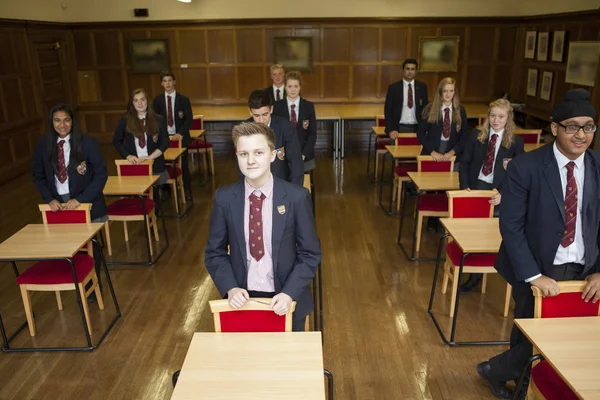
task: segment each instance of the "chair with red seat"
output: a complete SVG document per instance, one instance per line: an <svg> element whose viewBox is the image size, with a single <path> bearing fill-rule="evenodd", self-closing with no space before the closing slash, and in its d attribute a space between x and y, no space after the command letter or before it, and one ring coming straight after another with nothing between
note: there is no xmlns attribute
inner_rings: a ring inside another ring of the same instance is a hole
<svg viewBox="0 0 600 400"><path fill-rule="evenodd" d="M528 129L516 128L514 134L523 138L525 144L535 144L540 143L540 139L542 130L540 129Z"/></svg>
<svg viewBox="0 0 600 400"><path fill-rule="evenodd" d="M124 233L125 241L129 241L127 226L127 221L144 221L144 216L141 199L135 198L122 198L112 203L108 206L108 213L109 221L122 221L124 225ZM151 227L154 231L155 241L159 241L157 218L155 212L155 203L153 199L153 191L151 188L143 198L146 212L146 228L148 231L148 235L150 254L153 255L153 250L151 236ZM126 160L115 160L118 176L152 176L152 170L153 160L147 160L140 164L131 164Z"/></svg>
<svg viewBox="0 0 600 400"><path fill-rule="evenodd" d="M448 200L449 218L493 218L493 206L488 201L498 193L494 190L478 190L470 191L463 190L459 191L447 191ZM452 280L452 288L450 308L449 314L451 318L454 316L454 311L459 282L459 268L463 253L462 249L453 241L449 241L446 250L446 261L444 267L444 275L442 287L442 293L445 294L447 290L448 282ZM496 259L496 254L471 254L465 258L463 268L463 273L482 273L483 277L481 293L485 294L487 278L487 274L492 273L498 273L494 267ZM512 290L512 287L507 283L503 315L506 317L508 314Z"/></svg>
<svg viewBox="0 0 600 400"><path fill-rule="evenodd" d="M397 199L396 207L397 207L396 211L399 212L401 204L402 194L400 189L402 188L402 182L410 181L408 174L408 172L414 172L418 171L418 166L417 162L409 161L407 162L397 162L394 171L393 191L392 198L393 201ZM399 133L394 143L395 146L419 146L421 145L415 133Z"/></svg>
<svg viewBox="0 0 600 400"><path fill-rule="evenodd" d="M386 151L385 146L390 144L388 136L377 136L375 140L375 179L378 179L378 171L380 155L381 156L385 155ZM386 127L385 115L375 115L375 127Z"/></svg>
<svg viewBox="0 0 600 400"><path fill-rule="evenodd" d="M535 286L531 286L535 299L534 318L558 318L581 317L596 317L600 315L600 302L586 302L580 297L588 281L563 281L557 283L560 289L560 294L552 297L543 297L542 291ZM531 378L529 384L528 396L533 395L536 399L559 400L575 400L579 398L547 361L543 360L534 364L531 370ZM534 354L539 353L535 348Z"/></svg>
<svg viewBox="0 0 600 400"><path fill-rule="evenodd" d="M423 193L419 195L416 226L416 236L415 251L419 253L422 231L423 217L448 217L448 202L446 193ZM452 172L454 168L455 157L454 156L448 161L442 161L438 162L434 161L432 156L417 156L418 172Z"/></svg>
<svg viewBox="0 0 600 400"><path fill-rule="evenodd" d="M178 197L181 197L183 203L186 204L186 198L184 188L182 170L182 159L183 158L179 157L176 162L172 163L172 165L167 165L166 169L169 176L169 178L166 183L170 185L171 187L174 198L176 210L176 213L179 214L179 204ZM182 149L182 137L177 140L170 140L169 145L170 148ZM179 188L179 196L177 192L177 188Z"/></svg>
<svg viewBox="0 0 600 400"><path fill-rule="evenodd" d="M81 296L83 309L88 331L92 333L88 304L86 300L94 291L96 295L99 308L103 311L104 305L96 273L91 242L88 242L72 259L75 268L77 279L77 289L74 284L71 264L65 260L50 260L38 261L18 276L16 282L19 286L21 293L30 334L31 337L36 335L35 323L30 295L30 291L51 291L55 292L58 309L63 311L63 306L60 292L78 289ZM81 204L74 210L52 211L49 205L40 203L39 208L42 214L44 224L58 224L91 223L90 214L91 204ZM86 290L86 285L91 282L90 288Z"/></svg>
<svg viewBox="0 0 600 400"><path fill-rule="evenodd" d="M287 315L281 316L277 315L269 306L271 298L251 298L240 309L235 309L230 306L227 300L219 300L209 301L209 305L213 316L216 332L291 332L292 328L292 315L295 309L296 302L293 302Z"/></svg>
<svg viewBox="0 0 600 400"><path fill-rule="evenodd" d="M196 150L196 154L200 155L201 153L205 155L207 154L210 159L210 174L215 175L214 163L213 150L213 145L211 142L207 142L205 137L205 135L201 141L200 138L192 140L188 146L188 150ZM204 124L203 115L195 115L190 130L204 130ZM205 170L208 170L207 162L206 161L206 157L203 157L203 162ZM194 152L190 151L190 155L194 156Z"/></svg>

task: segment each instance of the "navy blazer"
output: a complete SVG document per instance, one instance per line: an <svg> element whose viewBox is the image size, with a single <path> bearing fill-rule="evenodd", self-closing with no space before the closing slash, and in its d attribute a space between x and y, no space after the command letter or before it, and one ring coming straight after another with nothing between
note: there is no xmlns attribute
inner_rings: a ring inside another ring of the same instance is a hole
<svg viewBox="0 0 600 400"><path fill-rule="evenodd" d="M443 130L443 122L431 124L425 118L420 121L417 131L417 136L423 147L421 155L429 155L434 151L438 151ZM460 106L461 119L462 123L458 130L456 124L452 121L451 128L451 132L449 138L447 152L451 150L455 151L456 159L459 160L461 156L463 143L468 133L468 121L466 112L463 106Z"/></svg>
<svg viewBox="0 0 600 400"><path fill-rule="evenodd" d="M557 162L553 152L553 144L548 144L540 148L523 154L511 161L508 165L500 209L500 229L503 240L500 248L495 267L504 279L513 286L527 284L523 281L538 274L546 275L546 269L552 266L566 226L563 191ZM585 249L585 263L584 274L600 272L599 253L600 201L600 152L587 149L584 160L585 170L583 194L582 219L583 238Z"/></svg>
<svg viewBox="0 0 600 400"><path fill-rule="evenodd" d="M483 144L477 139L480 129L474 129L464 142L462 156L461 154L459 173L460 189L475 188L487 153L489 142L489 137ZM506 173L507 166L504 165L504 159L508 162L520 154L524 153L524 142L521 137L514 135L513 142L509 148L500 145L494 162L493 179L492 186L502 192L502 183Z"/></svg>
<svg viewBox="0 0 600 400"><path fill-rule="evenodd" d="M273 201L272 254L274 274L274 284L276 293L284 292L297 302L294 319L304 318L314 309L309 285L321 260L321 252L309 192L304 188L274 177ZM210 222L209 236L205 251L205 265L221 295L225 297L230 289L237 287L247 289L247 259L244 225L245 188L243 179L233 184L219 188L216 192Z"/></svg>
<svg viewBox="0 0 600 400"><path fill-rule="evenodd" d="M392 84L388 87L384 108L386 127L385 132L388 134L393 131L398 131L402 114L404 98L403 97L403 80L401 80ZM415 114L418 124L422 119L422 111L428 103L428 96L427 85L422 82L414 80Z"/></svg>
<svg viewBox="0 0 600 400"><path fill-rule="evenodd" d="M176 92L174 102L174 121L176 132L182 135L182 147L188 147L191 140L189 131L192 125L193 119L193 112L189 98ZM163 116L166 122L168 117L165 93L160 94L154 98L152 106L156 113Z"/></svg>
<svg viewBox="0 0 600 400"><path fill-rule="evenodd" d="M102 193L108 177L105 163L97 141L94 137L82 134L82 148L85 165L70 163L67 168L70 197L81 203L92 203L91 218L95 219L107 215L107 207ZM34 184L45 203L49 203L53 200L63 202L57 191L55 181L55 172L48 155L49 147L57 144L52 142L52 137L47 134L40 137L36 144L32 158L31 169Z"/></svg>
<svg viewBox="0 0 600 400"><path fill-rule="evenodd" d="M305 157L305 162L314 159L315 155L315 148L317 137L317 127L315 109L313 103L300 97L299 108L297 115L296 129L302 153ZM273 114L284 118L290 120L289 106L288 106L287 97L286 99L279 101L274 104Z"/></svg>
<svg viewBox="0 0 600 400"><path fill-rule="evenodd" d="M277 101L276 96L275 90L273 89L273 85L270 85L270 86L264 89L264 90L268 92L269 96L271 97L272 103L275 103ZM285 86L284 84L281 88L280 99L282 100L286 98L285 91Z"/></svg>
<svg viewBox="0 0 600 400"><path fill-rule="evenodd" d="M121 118L115 130L113 141L114 146L122 158L126 159L128 155L132 155L137 156L134 138L134 134L127 131L126 126L127 124L126 113ZM157 114L157 121L159 128L158 134L154 135L147 135L147 141L148 155L152 154L158 147L163 153L170 147L170 141L166 126L165 118ZM165 171L165 162L164 155L161 155L153 161L153 174L159 174Z"/></svg>
<svg viewBox="0 0 600 400"><path fill-rule="evenodd" d="M298 185L303 186L304 182L304 165L300 146L294 126L290 121L278 116L271 115L270 127L274 132L276 141L275 145L277 153L277 156L271 164L271 171L274 176ZM238 167L238 174L240 178L244 177ZM244 122L254 122L253 118L250 118Z"/></svg>

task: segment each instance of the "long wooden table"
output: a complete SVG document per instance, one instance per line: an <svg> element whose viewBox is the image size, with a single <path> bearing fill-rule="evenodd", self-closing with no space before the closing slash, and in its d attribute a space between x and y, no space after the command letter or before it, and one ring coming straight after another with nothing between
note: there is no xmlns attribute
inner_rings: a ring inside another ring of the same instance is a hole
<svg viewBox="0 0 600 400"><path fill-rule="evenodd" d="M432 319L443 341L450 346L469 345L499 345L508 344L508 341L470 341L456 342L455 338L460 296L460 291L457 292L451 334L449 340L444 334L432 310L436 288L438 275L441 266L443 246L446 238L452 236L457 245L462 249L464 255L460 262L458 278L459 283L462 276L465 257L470 254L497 254L502 240L499 229L499 218L441 218L440 221L444 227L447 233L440 238L436 263L429 304L428 309L428 313Z"/></svg>
<svg viewBox="0 0 600 400"><path fill-rule="evenodd" d="M600 379L598 379L598 361L600 357L600 317L577 317L575 318L552 318L516 319L514 322L533 344L574 392L582 399L600 399Z"/></svg>
<svg viewBox="0 0 600 400"><path fill-rule="evenodd" d="M96 344L92 344L91 333L88 329L83 309L81 294L77 288L78 284L76 279L73 280L77 303L80 311L87 343L86 347L29 348L11 348L10 343L28 324L23 324L9 337L6 332L0 315L0 330L3 341L2 351L7 352L26 352L68 350L78 350L91 351L99 346L121 315L112 283L104 259L101 254L101 248L94 238L103 227L105 223L90 223L86 224L54 224L50 225L32 224L26 226L6 240L0 244L0 262L12 263L16 275L18 275L17 261L64 260L70 263L73 275L75 278L75 268L72 259L84 245L93 240L95 257L101 257L101 269L104 269L106 280L110 290L117 313L113 320L100 337Z"/></svg>
<svg viewBox="0 0 600 400"><path fill-rule="evenodd" d="M172 396L173 400L209 399L214 400L270 400L325 400L325 392L321 338L320 332L287 332L283 333L195 333L192 340Z"/></svg>

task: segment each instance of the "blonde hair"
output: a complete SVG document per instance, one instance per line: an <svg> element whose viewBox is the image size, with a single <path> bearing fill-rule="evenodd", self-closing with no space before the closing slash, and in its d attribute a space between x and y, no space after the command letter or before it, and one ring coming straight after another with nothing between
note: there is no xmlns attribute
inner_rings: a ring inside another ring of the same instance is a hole
<svg viewBox="0 0 600 400"><path fill-rule="evenodd" d="M460 106L460 101L458 93L458 90L455 79L448 77L442 79L438 85L433 101L424 108L422 115L429 123L433 124L444 121L443 120L442 110L443 102L442 96L445 86L450 84L454 86L454 95L451 106L452 110L452 122L456 125L456 129L459 130L463 122L461 117Z"/></svg>
<svg viewBox="0 0 600 400"><path fill-rule="evenodd" d="M500 108L506 111L508 115L503 135L502 144L505 148L509 148L513 144L514 140L515 125L513 109L510 102L506 99L500 98L490 103L486 118L481 126L477 127L479 131L477 138L482 144L486 142L489 136L490 129L489 118L491 110L495 107Z"/></svg>
<svg viewBox="0 0 600 400"><path fill-rule="evenodd" d="M285 68L280 64L272 64L270 67L270 72L272 73L276 70L280 69L284 71L285 74Z"/></svg>
<svg viewBox="0 0 600 400"><path fill-rule="evenodd" d="M295 80L299 82L300 86L302 85L302 76L300 72L296 70L292 70L287 73L285 77L285 82L287 85L287 81L290 80Z"/></svg>
<svg viewBox="0 0 600 400"><path fill-rule="evenodd" d="M261 123L250 122L239 124L233 127L232 134L232 139L235 147L237 147L237 143L240 137L244 136L259 135L264 135L267 141L269 147L271 151L275 149L275 145L276 141L275 136L273 130L269 127Z"/></svg>

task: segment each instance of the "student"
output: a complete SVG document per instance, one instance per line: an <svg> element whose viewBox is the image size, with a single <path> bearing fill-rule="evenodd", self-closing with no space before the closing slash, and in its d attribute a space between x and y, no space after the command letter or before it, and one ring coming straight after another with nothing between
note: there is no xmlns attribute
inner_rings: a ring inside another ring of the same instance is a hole
<svg viewBox="0 0 600 400"><path fill-rule="evenodd" d="M303 331L306 317L314 309L309 285L321 260L321 254L309 192L304 188L287 182L274 176L270 171L270 165L277 157L274 132L261 123L244 123L234 127L232 136L239 166L245 179L217 190L211 216L208 241L205 252L205 265L221 295L228 298L229 304L234 308L239 308L251 297L272 297L270 306L279 315L284 315L289 311L292 301L296 301L297 305L293 317L293 331Z"/></svg>
<svg viewBox="0 0 600 400"><path fill-rule="evenodd" d="M273 64L270 68L270 74L272 82L272 85L264 89L268 92L272 103L285 99L286 94L284 82L285 76L285 71L284 67L280 64Z"/></svg>
<svg viewBox="0 0 600 400"><path fill-rule="evenodd" d="M500 219L500 231L503 239L498 255L495 267L503 278L512 285L515 303L514 318L532 318L534 314L534 298L530 286L536 286L543 292L544 298L559 295L559 288L556 281L573 280L588 280L581 297L588 301L596 302L600 297L600 271L599 246L600 204L597 200L600 189L600 153L589 148L594 139L596 111L590 102L589 93L583 89L574 89L567 92L562 100L555 106L552 116L551 130L555 138L554 143L521 155L509 163L503 186ZM478 374L487 382L495 396L509 399L513 393L504 383L511 380L517 380L533 351L532 345L517 327L513 326L509 350L477 365Z"/></svg>
<svg viewBox="0 0 600 400"><path fill-rule="evenodd" d="M428 103L428 91L426 83L414 80L417 74L418 63L415 59L409 58L404 61L402 66L404 75L404 79L392 84L388 87L384 109L385 115L386 127L385 131L390 137L394 141L399 133L415 133L422 118L422 110Z"/></svg>
<svg viewBox="0 0 600 400"><path fill-rule="evenodd" d="M113 144L120 155L132 164L137 164L149 159L153 160L153 174L161 176L156 185L165 184L169 177L165 167L165 160L163 154L169 147L169 138L164 118L148 107L149 97L143 89L139 88L132 92L126 111L116 127L113 139Z"/></svg>
<svg viewBox="0 0 600 400"><path fill-rule="evenodd" d="M38 139L32 157L31 169L34 184L41 196L43 201L49 205L52 211L71 210L75 209L82 203L92 203L91 214L92 222L104 222L108 220L107 208L103 194L103 190L108 178L106 166L98 143L94 137L82 134L76 121L72 109L66 104L56 104L50 111L48 116L47 133ZM100 280L100 257L95 257L96 274ZM88 301L94 301L97 297L94 292L88 297Z"/></svg>
<svg viewBox="0 0 600 400"><path fill-rule="evenodd" d="M272 115L273 109L271 99L265 90L255 90L250 95L248 101L249 112L252 117L245 122L254 122L261 123L271 128L274 132L277 157L275 161L271 164L271 172L277 177L298 185L303 186L304 176L304 167L302 159L302 155L297 133L293 124L288 120L284 118Z"/></svg>
<svg viewBox="0 0 600 400"><path fill-rule="evenodd" d="M152 107L155 113L159 114L167 121L167 131L171 140L178 141L181 137L181 143L182 147L188 147L191 141L190 130L193 120L193 113L189 98L175 91L176 80L174 74L170 71L166 71L161 74L161 85L164 89L164 93L156 96L153 102ZM182 172L185 195L187 200L191 200L190 181L191 183L188 160L188 153L186 152L181 155Z"/></svg>
<svg viewBox="0 0 600 400"><path fill-rule="evenodd" d="M460 161L462 139L466 136L468 129L468 122L465 109L461 106L458 94L456 90L456 81L451 78L445 78L440 81L435 95L433 101L424 108L422 117L417 130L417 136L423 147L421 155L431 155L435 161L440 161L449 160L452 156L456 156L456 160ZM458 167L458 163L454 164Z"/></svg>
<svg viewBox="0 0 600 400"><path fill-rule="evenodd" d="M515 157L524 152L524 139L514 134L515 128L513 110L510 102L504 99L498 99L489 104L488 115L483 125L472 132L465 141L461 158L459 171L460 189L473 190L490 190L495 189L499 192L489 202L495 206L495 216L499 211L499 205L501 201L502 184L508 163ZM482 279L482 274L471 274L468 280L460 289L462 293L470 292Z"/></svg>
<svg viewBox="0 0 600 400"><path fill-rule="evenodd" d="M315 109L313 103L301 97L302 75L297 71L291 71L286 74L285 82L286 94L285 99L275 103L273 114L290 120L291 123L295 125L302 153L302 158L304 162L304 171L307 172L315 168L315 146L317 138L317 129Z"/></svg>

